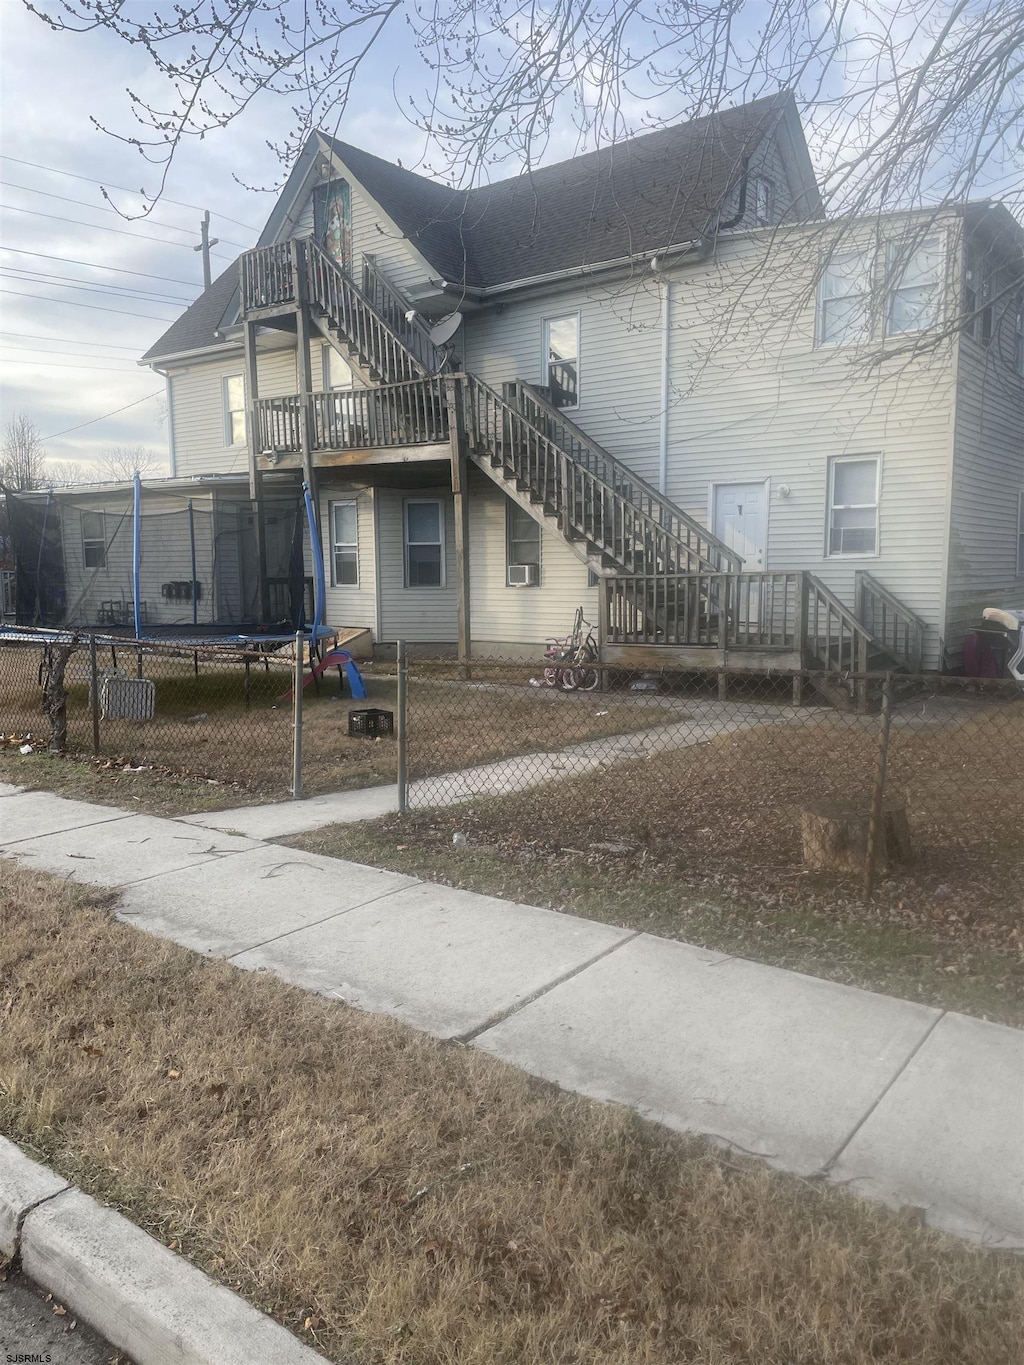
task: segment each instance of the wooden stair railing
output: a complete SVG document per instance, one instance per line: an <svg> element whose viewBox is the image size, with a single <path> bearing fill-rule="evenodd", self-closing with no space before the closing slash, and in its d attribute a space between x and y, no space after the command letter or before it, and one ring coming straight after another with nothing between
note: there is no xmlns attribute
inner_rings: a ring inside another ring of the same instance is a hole
<svg viewBox="0 0 1024 1365"><path fill-rule="evenodd" d="M443 367L444 357L430 339L430 330L418 313L413 312L409 303L380 267L373 255L363 255L362 290L370 304L416 357L427 373L436 375Z"/></svg>
<svg viewBox="0 0 1024 1365"><path fill-rule="evenodd" d="M311 306L343 340L370 374L386 383L395 383L428 377L428 369L374 307L350 277L311 238L295 243L304 259L307 295Z"/></svg>
<svg viewBox="0 0 1024 1365"><path fill-rule="evenodd" d="M650 522L661 527L669 539L676 542L682 552L673 566L679 571L686 571L694 556L721 572L739 572L743 565L743 559L697 521L686 514L627 465L606 451L548 400L538 388L521 379L505 387L514 402L534 426L547 433L581 465L586 468L602 482L643 512Z"/></svg>
<svg viewBox="0 0 1024 1365"><path fill-rule="evenodd" d="M858 570L855 574L855 590L856 614L867 631L912 674L919 674L922 667L925 623L866 570Z"/></svg>

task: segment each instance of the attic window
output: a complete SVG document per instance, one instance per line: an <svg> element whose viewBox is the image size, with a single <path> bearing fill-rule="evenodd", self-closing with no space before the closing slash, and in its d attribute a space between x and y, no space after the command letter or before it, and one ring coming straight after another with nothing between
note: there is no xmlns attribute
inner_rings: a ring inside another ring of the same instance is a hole
<svg viewBox="0 0 1024 1365"><path fill-rule="evenodd" d="M762 226L770 224L774 219L774 183L766 177L761 175L755 175L750 178L749 193L749 203L750 211L757 225Z"/></svg>

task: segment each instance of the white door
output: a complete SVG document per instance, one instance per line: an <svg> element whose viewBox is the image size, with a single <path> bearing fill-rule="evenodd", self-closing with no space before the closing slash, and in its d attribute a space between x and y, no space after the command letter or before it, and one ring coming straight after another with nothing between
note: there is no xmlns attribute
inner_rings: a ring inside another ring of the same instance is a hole
<svg viewBox="0 0 1024 1365"><path fill-rule="evenodd" d="M763 572L766 552L767 493L765 483L750 484L718 484L714 491L714 534L744 559L743 569L748 572Z"/></svg>
<svg viewBox="0 0 1024 1365"><path fill-rule="evenodd" d="M748 573L764 572L766 556L767 487L765 483L747 484L717 484L714 489L713 526L714 534L743 559L742 570ZM737 598L735 608L739 624L757 628L761 612L761 593L757 581L745 583Z"/></svg>

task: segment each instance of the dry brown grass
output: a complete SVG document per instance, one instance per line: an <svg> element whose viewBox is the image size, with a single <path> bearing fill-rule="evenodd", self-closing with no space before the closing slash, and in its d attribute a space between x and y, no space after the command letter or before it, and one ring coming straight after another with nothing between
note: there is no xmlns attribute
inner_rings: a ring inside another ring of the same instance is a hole
<svg viewBox="0 0 1024 1365"><path fill-rule="evenodd" d="M757 728L716 738L703 745L631 761L520 793L324 831L293 840L302 847L720 949L828 978L1024 1025L1024 924L1020 915L1024 851L1024 704L1013 702L966 711L941 730L894 726L890 752L888 792L907 803L915 860L879 881L872 903L863 903L860 877L810 873L801 866L800 810L823 800L851 800L867 807L877 751L877 717L842 717L831 711L814 712L800 724ZM455 829L469 837L469 852L457 855L451 843Z"/></svg>
<svg viewBox="0 0 1024 1365"><path fill-rule="evenodd" d="M251 666L249 708L245 706L243 668L200 661L196 674L191 654L146 656L143 674L156 682L156 716L144 724L121 721L101 722L101 758L93 759L87 654L78 652L69 664L69 755L75 764L19 762L18 748L29 733L40 751L48 739L37 678L39 650L0 648L0 774L4 779L103 802L125 801L156 814L182 814L286 797L291 783L292 716L290 703L277 700L291 685L290 665L274 658ZM409 686L409 729L417 738L417 774L445 772L511 755L553 748L658 724L676 718L680 707L670 704L639 709L628 702L542 691L513 694L489 684L446 681L439 676L451 666ZM395 741L348 737L348 710L359 706L396 707L396 681L386 670L365 669L368 697L363 703L339 696L337 674L325 676L319 691L306 689L303 732L303 791L307 795L372 786L395 781ZM120 649L118 666L132 673L135 655Z"/></svg>
<svg viewBox="0 0 1024 1365"><path fill-rule="evenodd" d="M0 862L0 1128L274 1314L334 1359L427 1365L540 1363L754 1365L902 1362L937 1365L1016 1365L1024 1323L1024 1263L1013 1257L980 1251L846 1193L784 1177L644 1123L623 1109L567 1096L473 1050L438 1044L402 1026L198 956L111 920L109 898Z"/></svg>

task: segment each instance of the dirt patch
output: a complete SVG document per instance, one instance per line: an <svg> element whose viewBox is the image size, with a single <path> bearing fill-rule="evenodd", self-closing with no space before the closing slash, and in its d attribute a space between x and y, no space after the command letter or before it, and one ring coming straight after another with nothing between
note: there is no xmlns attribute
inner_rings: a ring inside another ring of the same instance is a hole
<svg viewBox="0 0 1024 1365"><path fill-rule="evenodd" d="M440 1045L398 1024L198 956L111 920L112 899L0 862L0 1129L274 1315L334 1360L443 1365L584 1361L605 1365L691 1361L743 1365L911 1360L927 1365L1009 1365L1017 1359L1024 1312L1024 1268L1019 1259L970 1247L848 1193L789 1178L646 1124L626 1110L565 1095L470 1049Z"/></svg>

